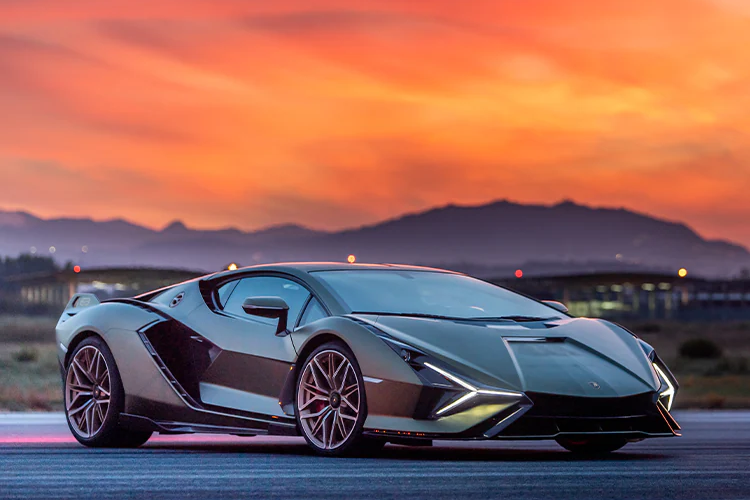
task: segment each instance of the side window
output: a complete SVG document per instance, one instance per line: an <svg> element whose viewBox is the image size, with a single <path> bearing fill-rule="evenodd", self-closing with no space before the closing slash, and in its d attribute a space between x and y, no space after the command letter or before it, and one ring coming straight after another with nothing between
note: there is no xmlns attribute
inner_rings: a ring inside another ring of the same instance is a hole
<svg viewBox="0 0 750 500"><path fill-rule="evenodd" d="M242 308L243 301L248 297L261 296L275 296L284 299L289 306L289 324L294 325L306 301L310 294L306 288L290 280L277 277L260 276L241 279L229 296L224 307L224 311L236 315L248 317ZM276 324L277 320L258 317L253 317L254 320L270 324Z"/></svg>
<svg viewBox="0 0 750 500"><path fill-rule="evenodd" d="M235 288L239 282L239 280L235 280L227 283L221 286L218 291L219 298L219 302L221 307L225 307L228 299L232 292Z"/></svg>
<svg viewBox="0 0 750 500"><path fill-rule="evenodd" d="M298 327L301 327L305 325L326 317L328 316L323 308L317 299L312 298L304 311L299 324Z"/></svg>

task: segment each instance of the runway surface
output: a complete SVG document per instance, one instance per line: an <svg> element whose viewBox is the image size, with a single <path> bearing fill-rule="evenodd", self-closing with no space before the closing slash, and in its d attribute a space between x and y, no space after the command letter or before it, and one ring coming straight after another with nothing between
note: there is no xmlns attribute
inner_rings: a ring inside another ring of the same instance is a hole
<svg viewBox="0 0 750 500"><path fill-rule="evenodd" d="M552 442L448 442L429 448L411 448L389 445L378 458L322 458L312 455L300 438L197 436L155 436L145 447L135 450L89 450L75 443L60 414L0 414L0 498L307 498L396 498L463 499L511 498L596 499L635 498L662 499L725 499L750 498L750 412L675 412L685 435L681 438L656 439L629 445L605 459L578 459Z"/></svg>

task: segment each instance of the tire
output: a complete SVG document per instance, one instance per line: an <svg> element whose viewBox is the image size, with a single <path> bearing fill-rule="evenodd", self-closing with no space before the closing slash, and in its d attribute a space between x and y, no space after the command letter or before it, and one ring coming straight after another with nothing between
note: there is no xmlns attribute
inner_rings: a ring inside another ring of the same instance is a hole
<svg viewBox="0 0 750 500"><path fill-rule="evenodd" d="M571 452L576 454L593 456L598 455L605 455L614 451L618 450L626 445L629 442L625 439L617 437L591 437L579 439L561 438L556 439L559 445Z"/></svg>
<svg viewBox="0 0 750 500"><path fill-rule="evenodd" d="M152 432L134 432L121 427L118 422L120 414L124 409L124 391L117 366L110 350L104 341L98 337L89 337L79 344L69 357L65 369L63 388L66 419L71 432L80 443L88 447L134 448L144 444L151 436Z"/></svg>
<svg viewBox="0 0 750 500"><path fill-rule="evenodd" d="M347 346L340 342L328 342L318 347L307 357L298 373L294 400L295 412L298 428L310 447L318 454L326 456L338 456L376 452L381 449L384 443L363 437L362 430L367 414L367 408L363 377L355 356Z"/></svg>

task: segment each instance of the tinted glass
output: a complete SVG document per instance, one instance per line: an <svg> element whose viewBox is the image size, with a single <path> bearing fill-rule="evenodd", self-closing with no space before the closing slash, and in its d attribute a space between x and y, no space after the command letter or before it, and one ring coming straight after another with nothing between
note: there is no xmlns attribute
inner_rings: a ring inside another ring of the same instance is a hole
<svg viewBox="0 0 750 500"><path fill-rule="evenodd" d="M292 281L283 278L262 276L241 279L227 301L224 310L230 313L242 316L248 316L241 307L247 297L268 296L273 296L283 298L289 306L289 312L288 321L290 325L294 325L302 308L310 295L306 288ZM253 319L271 324L276 324L278 320L252 316Z"/></svg>
<svg viewBox="0 0 750 500"><path fill-rule="evenodd" d="M219 301L221 306L223 307L225 306L230 295L240 280L236 280L230 282L223 285L219 288Z"/></svg>
<svg viewBox="0 0 750 500"><path fill-rule="evenodd" d="M433 315L460 318L523 316L545 318L562 317L557 310L500 287L466 276L435 272L384 270L353 270L349 271L322 271L315 274L343 300L351 311L399 314L412 314Z"/></svg>
<svg viewBox="0 0 750 500"><path fill-rule="evenodd" d="M328 316L327 314L317 299L313 298L311 300L303 313L302 317L299 324L300 327L318 320L324 318Z"/></svg>

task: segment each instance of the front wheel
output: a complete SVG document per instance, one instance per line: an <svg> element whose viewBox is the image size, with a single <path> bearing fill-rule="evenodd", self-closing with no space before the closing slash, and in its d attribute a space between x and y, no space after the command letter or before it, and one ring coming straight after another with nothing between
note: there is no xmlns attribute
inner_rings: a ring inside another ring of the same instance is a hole
<svg viewBox="0 0 750 500"><path fill-rule="evenodd" d="M81 444L91 447L117 447L130 448L142 445L150 438L152 432L134 432L121 428L118 424L119 416L124 407L124 391L113 355L104 341L97 337L90 337L79 344L69 358L66 368L64 390L65 412L69 427L74 436Z"/></svg>
<svg viewBox="0 0 750 500"><path fill-rule="evenodd" d="M309 445L318 453L323 455L334 456L360 452L367 448L369 443L362 437L362 429L367 413L367 408L363 377L354 355L343 343L329 342L315 349L306 359L298 376L295 403L295 413L299 428Z"/></svg>
<svg viewBox="0 0 750 500"><path fill-rule="evenodd" d="M625 446L628 441L624 439L616 437L601 437L592 437L583 439L559 438L556 440L562 447L571 452L582 455L604 455L617 450Z"/></svg>

